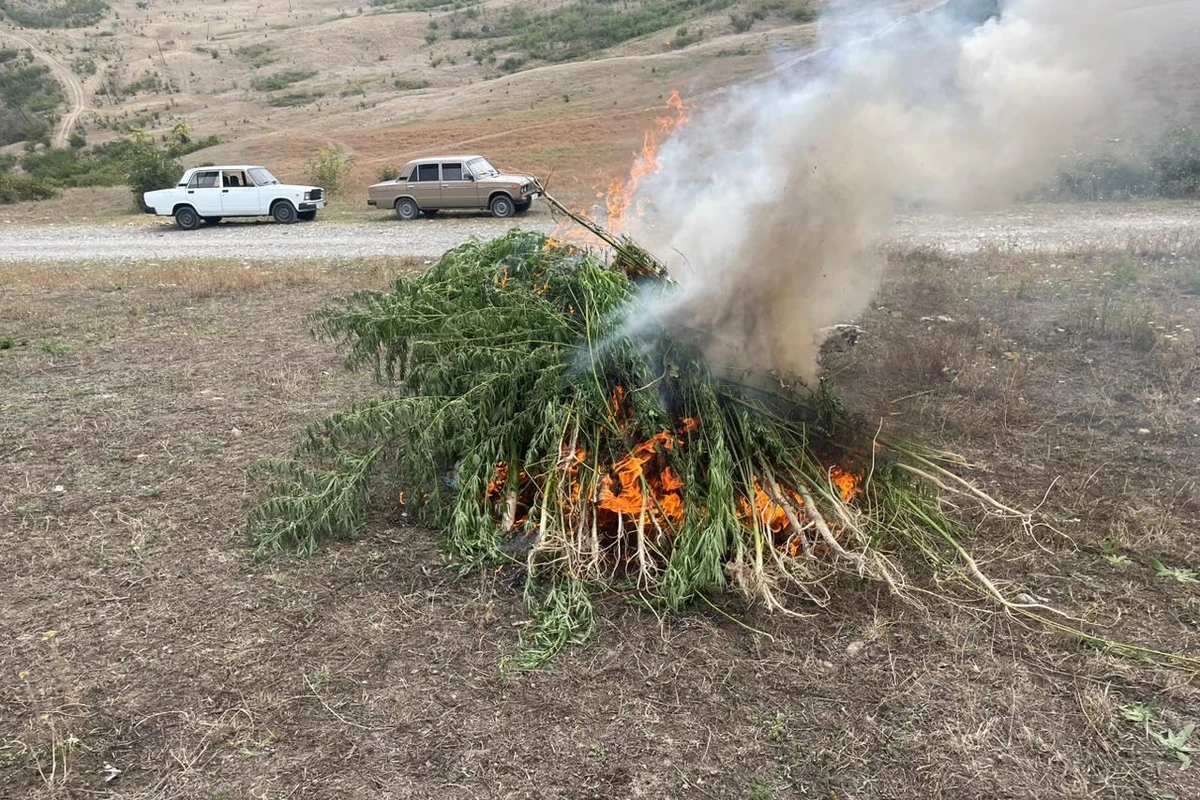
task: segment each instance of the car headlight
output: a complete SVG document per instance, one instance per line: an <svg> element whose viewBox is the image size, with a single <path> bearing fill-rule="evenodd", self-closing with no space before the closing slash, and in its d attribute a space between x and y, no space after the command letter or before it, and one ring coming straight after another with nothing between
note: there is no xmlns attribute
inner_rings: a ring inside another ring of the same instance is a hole
<svg viewBox="0 0 1200 800"><path fill-rule="evenodd" d="M307 201L312 199L311 196L311 191L305 191L303 197L303 199Z"/></svg>

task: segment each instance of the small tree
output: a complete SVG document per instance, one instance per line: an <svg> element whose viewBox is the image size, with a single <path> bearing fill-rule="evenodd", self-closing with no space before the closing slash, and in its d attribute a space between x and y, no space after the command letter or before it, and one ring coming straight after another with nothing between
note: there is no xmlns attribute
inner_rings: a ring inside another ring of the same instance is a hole
<svg viewBox="0 0 1200 800"><path fill-rule="evenodd" d="M340 152L333 148L322 148L315 157L307 162L306 169L309 180L312 184L324 188L329 196L337 196L344 188L347 174L354 164L353 156L343 157Z"/></svg>
<svg viewBox="0 0 1200 800"><path fill-rule="evenodd" d="M384 164L379 167L377 173L377 181L391 181L396 179L399 174L399 168L393 164Z"/></svg>
<svg viewBox="0 0 1200 800"><path fill-rule="evenodd" d="M150 136L141 131L136 130L131 133L130 144L124 151L123 164L126 182L134 196L135 202L139 209L144 208L142 193L172 187L183 171L183 167L174 155L170 147L164 150L157 147Z"/></svg>

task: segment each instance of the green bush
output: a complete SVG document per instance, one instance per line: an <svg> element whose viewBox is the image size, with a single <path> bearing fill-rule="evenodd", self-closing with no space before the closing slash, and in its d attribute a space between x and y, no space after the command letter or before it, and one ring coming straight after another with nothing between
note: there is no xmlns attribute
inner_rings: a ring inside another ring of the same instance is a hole
<svg viewBox="0 0 1200 800"><path fill-rule="evenodd" d="M269 65L277 60L277 56L273 52L275 45L263 42L250 45L240 48L234 52L237 56L246 60L255 68Z"/></svg>
<svg viewBox="0 0 1200 800"><path fill-rule="evenodd" d="M421 78L415 78L399 77L394 80L393 85L397 90L404 91L416 90L428 88L430 83L427 79Z"/></svg>
<svg viewBox="0 0 1200 800"><path fill-rule="evenodd" d="M1150 160L1150 173L1160 196L1178 198L1200 196L1200 132L1190 127L1181 127L1169 131L1163 136Z"/></svg>
<svg viewBox="0 0 1200 800"><path fill-rule="evenodd" d="M1200 198L1200 131L1190 127L1181 127L1170 130L1151 146L1126 153L1081 156L1062 166L1053 180L1028 194L1025 199L1057 201L1095 201L1126 200L1151 197L1172 198Z"/></svg>
<svg viewBox="0 0 1200 800"><path fill-rule="evenodd" d="M19 202L50 199L57 195L56 190L33 177L16 175L7 172L0 175L0 204L7 204Z"/></svg>
<svg viewBox="0 0 1200 800"><path fill-rule="evenodd" d="M217 144L220 140L215 135L195 140L185 122L177 125L160 145L147 134L135 130L126 138L93 147L88 150L51 148L26 154L20 163L30 179L52 191L57 188L125 185L129 187L139 208L143 192L174 186L184 169L178 159L182 156ZM28 197L27 199L44 199L44 197Z"/></svg>
<svg viewBox="0 0 1200 800"><path fill-rule="evenodd" d="M322 148L306 165L306 171L311 184L324 188L327 194L332 197L341 193L345 187L347 173L351 170L354 164L354 157L343 157L338 150L331 148Z"/></svg>
<svg viewBox="0 0 1200 800"><path fill-rule="evenodd" d="M753 25L754 21L754 17L748 14L739 14L735 13L730 15L730 20L735 32L742 33L749 31Z"/></svg>
<svg viewBox="0 0 1200 800"><path fill-rule="evenodd" d="M306 105L320 99L323 95L321 93L305 92L292 92L284 94L271 96L268 100L269 105L276 107L293 107Z"/></svg>
<svg viewBox="0 0 1200 800"><path fill-rule="evenodd" d="M50 128L49 118L65 100L61 87L46 66L33 62L31 54L10 49L0 50L0 146L23 141L43 141L48 139Z"/></svg>
<svg viewBox="0 0 1200 800"><path fill-rule="evenodd" d="M108 10L108 3L102 0L36 0L0 0L0 13L19 26L31 28L69 28L93 25L100 21Z"/></svg>
<svg viewBox="0 0 1200 800"><path fill-rule="evenodd" d="M382 164L377 171L377 180L381 182L395 180L399 175L399 168L393 164Z"/></svg>
<svg viewBox="0 0 1200 800"><path fill-rule="evenodd" d="M313 77L317 74L314 70L289 70L269 76L253 80L250 86L259 91L277 91Z"/></svg>

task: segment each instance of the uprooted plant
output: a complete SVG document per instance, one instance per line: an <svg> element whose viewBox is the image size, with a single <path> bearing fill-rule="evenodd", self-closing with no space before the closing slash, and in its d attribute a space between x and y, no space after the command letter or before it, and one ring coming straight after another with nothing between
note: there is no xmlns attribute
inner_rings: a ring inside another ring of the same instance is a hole
<svg viewBox="0 0 1200 800"><path fill-rule="evenodd" d="M363 292L313 316L313 332L343 345L349 370L371 370L391 391L311 425L294 460L266 463L267 496L250 514L250 528L258 555L284 550L313 553L323 538L353 537L365 523L372 480L384 479L413 518L442 532L443 549L464 569L487 563L519 563L527 568L526 601L535 622L524 631L519 666L535 666L592 629L592 596L621 588L669 609L730 590L784 613L832 602L831 582L839 573L879 581L910 597L896 554L917 552L942 569L956 570L995 604L1065 631L1042 607L1012 603L978 568L957 538L944 498L968 499L984 510L1028 525L1031 517L1006 507L958 476L947 456L877 436L848 417L826 385L802 393L777 378L713 369L685 338L641 324L635 335L626 320L648 312L641 304L648 285L669 292L669 282L646 252L615 238L612 264L576 248L549 244L541 234L516 231L492 241L476 241L449 252L423 276L398 279L390 292Z"/></svg>

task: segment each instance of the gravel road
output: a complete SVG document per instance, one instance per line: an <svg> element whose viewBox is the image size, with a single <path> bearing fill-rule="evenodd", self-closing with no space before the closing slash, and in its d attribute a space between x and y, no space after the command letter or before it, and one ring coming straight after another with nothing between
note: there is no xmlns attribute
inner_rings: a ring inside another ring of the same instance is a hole
<svg viewBox="0 0 1200 800"><path fill-rule="evenodd" d="M178 231L170 220L143 217L107 225L75 226L26 226L12 223L0 224L0 262L46 262L146 260L205 257L268 261L309 258L347 258L377 256L435 257L475 236L488 238L501 234L515 225L549 232L554 222L544 214L532 214L517 221L470 216L443 217L406 222L385 218L369 223L316 222L282 226L266 222L228 223L191 232ZM1200 232L1200 204L1148 203L1136 205L1112 204L1021 206L991 213L956 216L928 214L906 215L899 219L890 239L897 244L941 246L952 252L971 252L985 245L998 245L1028 251L1125 245L1131 238L1153 238L1161 242L1184 236L1194 239Z"/></svg>

